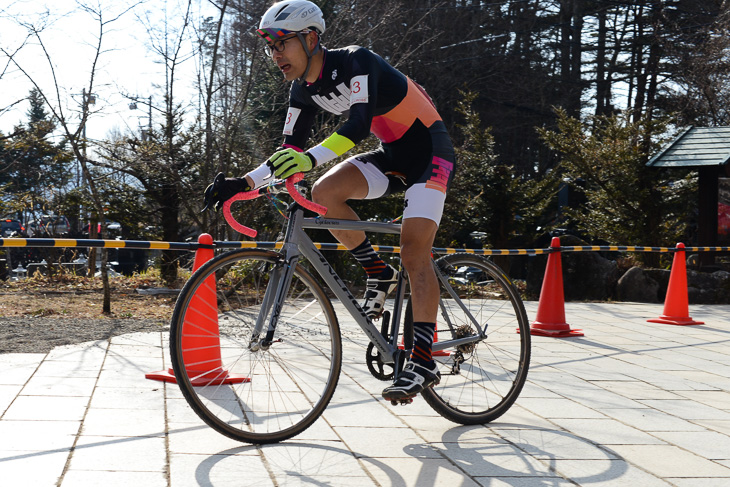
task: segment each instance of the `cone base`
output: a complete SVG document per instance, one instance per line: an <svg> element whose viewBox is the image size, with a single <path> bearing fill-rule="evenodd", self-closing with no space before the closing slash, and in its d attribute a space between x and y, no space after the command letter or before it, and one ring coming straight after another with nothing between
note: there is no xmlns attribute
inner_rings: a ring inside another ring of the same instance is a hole
<svg viewBox="0 0 730 487"><path fill-rule="evenodd" d="M451 352L445 351L432 351L432 357L446 357L450 356ZM397 346L401 350L405 350L404 346L402 343Z"/></svg>
<svg viewBox="0 0 730 487"><path fill-rule="evenodd" d="M705 322L695 321L690 317L678 317L672 316L662 315L658 318L652 319L648 319L647 322L667 324L683 326L690 325L701 325Z"/></svg>
<svg viewBox="0 0 730 487"><path fill-rule="evenodd" d="M544 323L535 321L531 325L530 334L536 336L554 337L555 338L585 336L581 329L570 329L570 326L566 323Z"/></svg>
<svg viewBox="0 0 730 487"><path fill-rule="evenodd" d="M237 375L232 375L221 369L208 372L200 372L188 371L189 375L200 376L190 382L195 387L201 386L246 383L252 381L249 377ZM145 374L145 378L148 379L177 384L173 369L169 369L165 371L152 372Z"/></svg>

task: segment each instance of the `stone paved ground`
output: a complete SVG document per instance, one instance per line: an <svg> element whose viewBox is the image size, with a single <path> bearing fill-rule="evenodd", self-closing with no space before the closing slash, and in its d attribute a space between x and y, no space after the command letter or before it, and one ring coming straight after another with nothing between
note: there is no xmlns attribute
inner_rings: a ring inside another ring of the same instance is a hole
<svg viewBox="0 0 730 487"><path fill-rule="evenodd" d="M462 427L440 418L421 399L407 407L393 407L378 397L384 385L370 376L363 362L365 347L355 340L345 340L344 372L333 402L319 421L301 436L282 444L256 447L231 441L208 428L191 412L176 386L144 379L144 373L169 367L165 333L134 333L102 341L57 348L46 354L0 354L0 480L7 486L251 486L289 485L374 486L569 486L631 485L730 486L730 305L692 306L689 314L706 325L684 327L649 323L645 320L661 315L661 306L629 303L566 303L566 317L572 328L582 328L586 336L563 339L533 337L533 356L528 383L514 407L496 422L485 426ZM527 303L528 315L534 319L537 303Z"/></svg>

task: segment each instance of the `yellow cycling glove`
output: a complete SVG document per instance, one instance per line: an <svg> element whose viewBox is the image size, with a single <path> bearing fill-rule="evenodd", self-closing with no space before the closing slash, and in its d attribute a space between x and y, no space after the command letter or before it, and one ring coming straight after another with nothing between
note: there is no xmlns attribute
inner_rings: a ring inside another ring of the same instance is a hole
<svg viewBox="0 0 730 487"><path fill-rule="evenodd" d="M267 165L270 166L275 177L281 179L285 179L299 172L308 172L316 165L316 161L313 156L306 152L299 152L291 148L287 148L276 152L267 161Z"/></svg>

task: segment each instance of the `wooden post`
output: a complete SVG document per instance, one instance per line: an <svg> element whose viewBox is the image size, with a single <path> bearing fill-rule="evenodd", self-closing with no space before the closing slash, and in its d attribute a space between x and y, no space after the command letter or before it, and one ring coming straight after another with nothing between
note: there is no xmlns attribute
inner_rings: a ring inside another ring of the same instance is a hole
<svg viewBox="0 0 730 487"><path fill-rule="evenodd" d="M715 165L713 166L704 166L699 168L699 186L698 190L699 194L698 237L698 246L717 246L718 222L718 180L720 173L720 167ZM700 267L711 266L715 266L715 252L700 252L699 257Z"/></svg>

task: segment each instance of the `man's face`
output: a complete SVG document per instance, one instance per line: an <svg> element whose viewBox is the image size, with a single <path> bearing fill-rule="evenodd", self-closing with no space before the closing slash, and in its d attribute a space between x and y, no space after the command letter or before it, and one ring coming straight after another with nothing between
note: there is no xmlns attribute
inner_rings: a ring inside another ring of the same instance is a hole
<svg viewBox="0 0 730 487"><path fill-rule="evenodd" d="M281 71L287 81L292 81L303 76L307 65L307 56L302 45L296 35L292 35L278 40L274 44L268 43L272 59Z"/></svg>

